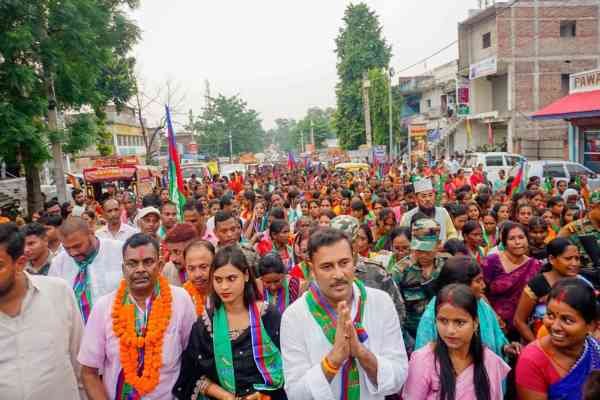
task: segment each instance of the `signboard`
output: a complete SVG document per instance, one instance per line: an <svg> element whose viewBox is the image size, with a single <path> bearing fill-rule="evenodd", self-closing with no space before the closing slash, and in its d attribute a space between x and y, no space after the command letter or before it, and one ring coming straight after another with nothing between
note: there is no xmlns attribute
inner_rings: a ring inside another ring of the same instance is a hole
<svg viewBox="0 0 600 400"><path fill-rule="evenodd" d="M139 160L137 156L125 156L121 157L107 157L99 158L94 161L93 166L97 168L108 167L114 167L124 165L139 165Z"/></svg>
<svg viewBox="0 0 600 400"><path fill-rule="evenodd" d="M186 149L188 154L197 154L198 152L198 147L197 143L193 142L192 142L188 144L187 143Z"/></svg>
<svg viewBox="0 0 600 400"><path fill-rule="evenodd" d="M497 70L497 57L490 57L479 62L475 64L471 64L469 68L469 79L472 80L490 75L496 74Z"/></svg>
<svg viewBox="0 0 600 400"><path fill-rule="evenodd" d="M423 137L427 136L428 129L427 128L426 124L422 123L414 123L409 126L409 131L411 138Z"/></svg>
<svg viewBox="0 0 600 400"><path fill-rule="evenodd" d="M457 116L460 117L468 116L470 113L470 85L469 81L463 80L459 80L457 83Z"/></svg>
<svg viewBox="0 0 600 400"><path fill-rule="evenodd" d="M576 93L587 92L596 90L600 90L600 69L573 74L570 77L570 94Z"/></svg>
<svg viewBox="0 0 600 400"><path fill-rule="evenodd" d="M386 146L384 145L377 145L373 147L373 153L374 161L380 162L381 163L385 162L386 158Z"/></svg>
<svg viewBox="0 0 600 400"><path fill-rule="evenodd" d="M96 168L86 169L83 171L84 179L85 181L93 183L109 181L126 180L131 180L134 178L136 171L136 167L132 166L133 167L110 167Z"/></svg>

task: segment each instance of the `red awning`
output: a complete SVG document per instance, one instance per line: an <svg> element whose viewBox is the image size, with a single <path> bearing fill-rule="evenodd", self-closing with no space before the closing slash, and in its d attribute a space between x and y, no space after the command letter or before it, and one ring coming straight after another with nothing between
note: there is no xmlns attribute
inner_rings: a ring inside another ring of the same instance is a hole
<svg viewBox="0 0 600 400"><path fill-rule="evenodd" d="M575 93L564 97L554 102L533 114L530 118L535 120L556 119L566 119L583 118L600 116L600 90L587 92Z"/></svg>

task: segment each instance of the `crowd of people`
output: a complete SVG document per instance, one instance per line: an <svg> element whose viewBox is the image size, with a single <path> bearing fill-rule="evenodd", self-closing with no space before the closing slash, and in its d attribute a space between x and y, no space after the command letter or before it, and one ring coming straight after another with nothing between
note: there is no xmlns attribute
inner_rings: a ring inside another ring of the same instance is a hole
<svg viewBox="0 0 600 400"><path fill-rule="evenodd" d="M503 171L491 183L480 166L467 177L454 159L410 170L400 163L353 173L324 168L262 168L255 174L193 178L186 182L187 199L183 208L171 201L166 187L141 197L117 185L107 185L98 200L75 188L71 203L47 202L26 221L0 223L0 399L120 400L153 399L337 400L398 399L485 400L600 399L600 209L600 191L590 191L584 178L568 182L534 178L519 183Z"/></svg>

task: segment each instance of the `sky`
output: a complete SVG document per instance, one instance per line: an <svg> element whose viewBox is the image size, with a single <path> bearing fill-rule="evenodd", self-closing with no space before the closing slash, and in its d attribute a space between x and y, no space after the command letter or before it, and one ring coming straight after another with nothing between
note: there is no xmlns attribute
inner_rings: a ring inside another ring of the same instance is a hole
<svg viewBox="0 0 600 400"><path fill-rule="evenodd" d="M336 65L335 40L342 25L343 14L350 1L338 0L257 0L253 1L209 0L141 0L141 6L131 14L142 30L142 38L135 50L138 74L148 93L153 93L169 81L178 88L178 96L183 98L178 111L185 113L191 108L198 115L204 105L205 81L209 80L212 96L221 93L227 96L239 95L254 109L260 113L265 129L273 128L276 118L302 118L308 108L315 106L326 107L335 106ZM427 57L457 39L457 23L467 17L469 8L477 7L477 0L372 0L365 2L376 12L383 27L383 35L392 46L393 56L391 65L397 72ZM455 45L430 60L398 75L416 75L458 57L458 49ZM151 122L156 121L161 114L157 106L146 118Z"/></svg>

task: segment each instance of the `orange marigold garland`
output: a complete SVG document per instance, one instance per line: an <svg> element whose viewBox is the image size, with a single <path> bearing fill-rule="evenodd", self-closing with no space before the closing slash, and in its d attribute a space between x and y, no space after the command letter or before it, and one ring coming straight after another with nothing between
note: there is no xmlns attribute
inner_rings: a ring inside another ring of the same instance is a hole
<svg viewBox="0 0 600 400"><path fill-rule="evenodd" d="M158 385L160 378L160 368L162 364L163 343L165 334L170 322L172 310L172 298L171 289L166 278L160 276L159 281L159 295L153 302L144 336L139 336L136 330L135 311L135 305L126 301L127 291L126 281L122 280L115 299L112 312L113 332L119 339L120 359L126 382L135 388L140 396L148 394ZM138 349L144 348L144 367L140 376L137 372Z"/></svg>
<svg viewBox="0 0 600 400"><path fill-rule="evenodd" d="M205 297L193 284L189 279L183 286L183 287L188 293L191 297L195 305L196 311L197 316L201 316L204 310Z"/></svg>

